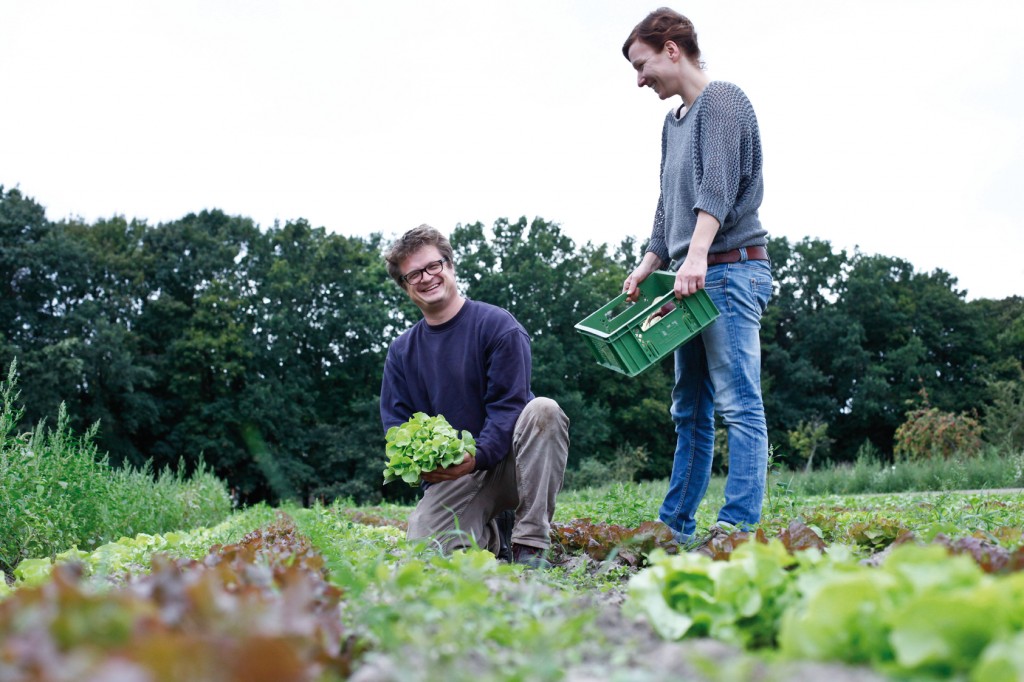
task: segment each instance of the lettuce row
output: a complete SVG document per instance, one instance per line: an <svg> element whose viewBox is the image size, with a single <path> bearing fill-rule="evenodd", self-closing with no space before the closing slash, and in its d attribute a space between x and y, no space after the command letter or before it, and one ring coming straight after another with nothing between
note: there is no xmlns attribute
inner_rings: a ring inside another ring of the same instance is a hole
<svg viewBox="0 0 1024 682"><path fill-rule="evenodd" d="M867 664L887 674L927 679L960 676L972 680L1024 680L1024 572L1001 575L987 575L967 556L950 556L942 546L906 544L896 546L881 567L863 566L845 546L832 546L828 555L812 550L789 555L777 540L767 544L747 543L737 548L729 561L713 561L696 554L669 555L659 549L650 556L651 566L631 579L629 608L646 616L658 633L669 640L690 636L709 636L750 648L776 647L784 658Z"/></svg>
<svg viewBox="0 0 1024 682"><path fill-rule="evenodd" d="M148 572L152 555L159 552L182 557L199 557L205 554L212 545L236 541L257 525L270 523L275 519L276 510L262 504L237 512L216 526L158 534L139 533L133 537L123 537L116 541L103 544L91 551L83 551L73 547L52 557L22 559L13 571L14 583L8 586L0 573L0 598L8 595L18 588L43 585L49 579L56 565L78 563L87 575L107 576L130 573L141 574Z"/></svg>

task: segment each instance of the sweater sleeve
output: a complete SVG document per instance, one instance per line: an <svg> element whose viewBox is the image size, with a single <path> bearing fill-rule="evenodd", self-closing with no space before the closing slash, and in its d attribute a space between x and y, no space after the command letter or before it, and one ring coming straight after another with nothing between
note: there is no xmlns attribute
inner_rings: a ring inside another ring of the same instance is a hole
<svg viewBox="0 0 1024 682"><path fill-rule="evenodd" d="M666 265L671 260L668 251L665 230L665 214L663 193L659 193L659 197L657 205L650 239L647 250L656 254ZM661 168L659 174L659 180L664 172L667 141L667 121L663 126L661 148Z"/></svg>
<svg viewBox="0 0 1024 682"><path fill-rule="evenodd" d="M380 412L383 428L385 435L389 428L403 424L410 419L415 411L405 393L408 389L408 383L404 377L404 372L393 346L389 349L386 359L383 374L380 399Z"/></svg>
<svg viewBox="0 0 1024 682"><path fill-rule="evenodd" d="M515 426L519 416L530 399L530 381L532 362L529 338L522 329L516 329L499 338L487 357L487 388L485 396L485 421L477 439L476 461L478 470L490 469L503 459L511 449Z"/></svg>
<svg viewBox="0 0 1024 682"><path fill-rule="evenodd" d="M724 225L736 202L742 180L751 174L752 159L753 111L742 92L733 87L721 87L716 83L707 87L696 124L693 158L696 178L697 200L693 208L695 215L700 209L710 214Z"/></svg>

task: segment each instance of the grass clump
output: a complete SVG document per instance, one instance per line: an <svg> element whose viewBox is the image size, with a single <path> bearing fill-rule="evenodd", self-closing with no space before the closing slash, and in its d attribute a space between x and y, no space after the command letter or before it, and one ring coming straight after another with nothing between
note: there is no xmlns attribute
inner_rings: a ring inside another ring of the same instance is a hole
<svg viewBox="0 0 1024 682"><path fill-rule="evenodd" d="M16 368L12 362L6 382L0 382L0 570L8 573L23 559L31 557L51 557L74 546L87 551L112 540L142 532L155 533L217 523L229 515L233 506L226 485L202 464L191 477L165 470L155 475L150 466L111 468L106 454L99 454L93 441L97 425L80 437L72 432L64 405L60 408L53 429L40 422L33 431L19 432L18 427L23 411L16 408Z"/></svg>
<svg viewBox="0 0 1024 682"><path fill-rule="evenodd" d="M772 477L785 481L789 491L805 495L890 493L1007 488L1024 488L1024 452L1011 453L992 446L984 446L969 456L954 455L948 459L938 458L924 460L885 462L869 448L863 448L854 463L831 464L812 472L774 472Z"/></svg>

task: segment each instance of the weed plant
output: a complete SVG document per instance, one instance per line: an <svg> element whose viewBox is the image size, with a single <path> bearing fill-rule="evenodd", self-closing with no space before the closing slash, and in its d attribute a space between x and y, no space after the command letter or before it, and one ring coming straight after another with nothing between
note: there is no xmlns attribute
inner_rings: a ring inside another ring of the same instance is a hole
<svg viewBox="0 0 1024 682"><path fill-rule="evenodd" d="M95 426L80 438L72 432L64 405L59 410L54 428L49 428L41 421L32 432L17 432L23 411L17 409L15 367L12 363L7 381L0 384L2 407L0 414L0 570L8 572L24 558L51 556L75 546L86 551L125 535L131 536L141 532L154 533L215 524L231 513L232 503L225 484L202 464L191 477L165 470L155 475L150 466L111 468L106 455L98 453L94 442Z"/></svg>

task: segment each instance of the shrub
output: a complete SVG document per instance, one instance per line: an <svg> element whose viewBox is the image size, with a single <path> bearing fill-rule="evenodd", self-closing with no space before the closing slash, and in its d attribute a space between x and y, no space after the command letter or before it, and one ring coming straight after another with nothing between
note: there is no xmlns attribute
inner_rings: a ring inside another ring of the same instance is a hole
<svg viewBox="0 0 1024 682"><path fill-rule="evenodd" d="M634 447L627 445L617 448L614 458L611 462L605 462L593 457L585 458L575 470L566 470L563 483L563 488L571 490L603 486L612 483L632 482L638 472L642 470L649 458L646 448L642 446Z"/></svg>
<svg viewBox="0 0 1024 682"><path fill-rule="evenodd" d="M813 467L814 457L820 451L828 448L834 441L828 437L828 424L823 420L817 417L809 421L801 420L796 429L789 432L788 437L790 447L795 454L804 464L805 471L811 471Z"/></svg>
<svg viewBox="0 0 1024 682"><path fill-rule="evenodd" d="M906 421L897 428L895 435L894 453L896 457L908 460L920 460L940 457L947 460L955 455L972 456L980 452L982 442L981 437L982 429L977 419L965 413L949 413L926 405L908 413Z"/></svg>

